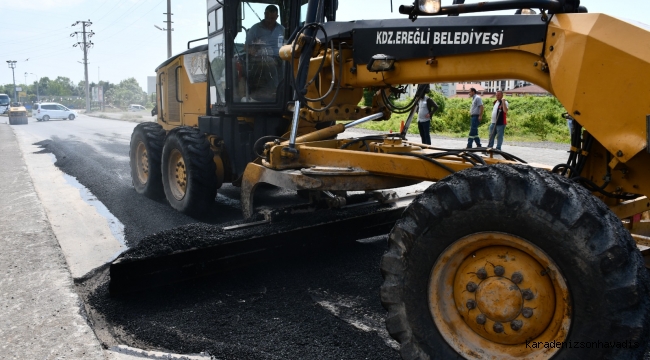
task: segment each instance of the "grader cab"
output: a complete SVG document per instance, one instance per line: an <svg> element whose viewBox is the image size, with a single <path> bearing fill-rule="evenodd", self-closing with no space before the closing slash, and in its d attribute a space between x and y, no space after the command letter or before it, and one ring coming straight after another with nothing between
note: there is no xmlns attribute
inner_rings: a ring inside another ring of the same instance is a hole
<svg viewBox="0 0 650 360"><path fill-rule="evenodd" d="M336 22L337 0L207 1L208 46L195 47L166 61L158 69L158 123L137 125L131 141L131 167L135 191L150 197L165 197L176 210L199 217L214 201L217 190L225 182L241 186L242 228L271 223L259 220L253 201L256 188L263 183L322 196L328 202L329 216L315 210L310 224L260 237L241 232L230 241L204 249L188 249L150 259L125 256L111 265L111 290L116 293L147 284L152 277L168 276L177 280L230 266L259 249L292 244L287 237L311 240L323 231L337 237L337 223L356 218L350 227L371 234L394 224L389 236L389 249L380 261L383 277L380 299L388 311L386 325L405 359L507 359L642 358L650 329L650 282L640 250L650 245L650 223L640 216L650 209L650 105L645 99L650 98L650 49L638 45L650 43L649 30L603 14L589 14L578 0L496 1L463 5L442 5L440 0L416 0L412 6L399 7L405 19ZM529 165L512 155L493 149L447 149L407 141L405 135L413 118L415 102L425 93L421 86L411 104L400 109L389 100L400 84L516 78L538 84L559 99L575 121L568 162L549 168ZM347 191L372 191L406 186L422 181L436 182L407 204L381 199L391 210L375 207L360 217L349 212ZM362 122L386 120L395 112L410 113L401 133L337 140L337 135ZM439 16L499 10L519 10L524 7L539 9L536 15L482 16ZM372 107L358 106L365 87L375 91ZM167 271L175 266L186 270L180 275Z"/></svg>

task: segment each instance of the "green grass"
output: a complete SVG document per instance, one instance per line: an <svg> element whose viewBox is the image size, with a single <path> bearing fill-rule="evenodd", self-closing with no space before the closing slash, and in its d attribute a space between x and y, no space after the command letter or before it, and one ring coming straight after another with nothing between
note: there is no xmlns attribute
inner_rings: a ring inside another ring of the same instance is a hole
<svg viewBox="0 0 650 360"><path fill-rule="evenodd" d="M550 141L569 144L570 140L566 121L560 116L565 110L555 97L540 97L527 96L507 98L510 106L505 133L505 141ZM433 116L431 127L433 134L454 137L463 138L467 136L470 126L470 118L469 114L470 100L457 98L451 99L446 99L438 94L431 94L439 105L441 110ZM369 122L358 126L362 128L385 132L399 132L401 123L406 120L408 114L393 114L390 120ZM484 120L479 127L479 136L487 139L493 99L487 98L483 101L485 105ZM407 133L412 134L419 134L415 118Z"/></svg>

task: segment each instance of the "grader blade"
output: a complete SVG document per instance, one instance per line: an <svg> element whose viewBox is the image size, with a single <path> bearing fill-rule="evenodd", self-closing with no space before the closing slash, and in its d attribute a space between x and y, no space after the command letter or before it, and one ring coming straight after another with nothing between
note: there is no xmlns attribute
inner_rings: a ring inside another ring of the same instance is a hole
<svg viewBox="0 0 650 360"><path fill-rule="evenodd" d="M413 200L414 194L385 205L375 201L346 206L338 209L311 211L298 208L276 210L264 220L250 221L227 227L220 227L203 224L194 224L148 236L136 247L126 252L110 265L109 291L111 295L132 293L243 267L254 263L293 256L300 250L325 246L389 233L407 205ZM162 239L166 244L159 244Z"/></svg>

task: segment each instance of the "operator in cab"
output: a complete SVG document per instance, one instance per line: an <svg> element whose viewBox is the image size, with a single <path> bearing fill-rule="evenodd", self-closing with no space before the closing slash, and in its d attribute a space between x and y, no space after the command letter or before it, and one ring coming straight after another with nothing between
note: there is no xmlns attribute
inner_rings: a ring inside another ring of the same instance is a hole
<svg viewBox="0 0 650 360"><path fill-rule="evenodd" d="M247 33L246 40L246 50L249 54L250 68L248 79L251 90L251 97L256 100L275 99L275 91L280 82L281 66L281 60L279 57L279 50L284 42L285 27L277 22L279 15L278 8L274 5L270 5L266 7L264 14L264 19L250 28Z"/></svg>

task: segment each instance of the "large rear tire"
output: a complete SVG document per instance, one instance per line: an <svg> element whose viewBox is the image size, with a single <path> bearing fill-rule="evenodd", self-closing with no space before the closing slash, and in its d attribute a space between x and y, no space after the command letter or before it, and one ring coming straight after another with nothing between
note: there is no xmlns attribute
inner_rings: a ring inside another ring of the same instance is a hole
<svg viewBox="0 0 650 360"><path fill-rule="evenodd" d="M130 163L132 182L135 189L138 193L153 199L158 199L164 196L162 181L161 164L161 160L165 137L165 131L159 124L148 122L137 124L132 134L130 145Z"/></svg>
<svg viewBox="0 0 650 360"><path fill-rule="evenodd" d="M582 187L549 172L525 166L496 165L461 171L433 185L410 205L389 235L389 251L382 257L381 270L385 280L381 288L381 300L388 313L386 323L388 331L401 345L400 353L404 359L518 358L535 359L642 359L647 342L650 316L649 279L642 257L630 235L621 222L604 204ZM556 342L565 343L559 349Z"/></svg>
<svg viewBox="0 0 650 360"><path fill-rule="evenodd" d="M213 159L214 155L207 139L198 129L187 127L178 127L169 132L163 149L162 162L163 185L166 198L172 207L181 212L196 217L201 217L214 204L217 188L216 166Z"/></svg>

